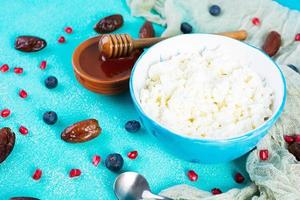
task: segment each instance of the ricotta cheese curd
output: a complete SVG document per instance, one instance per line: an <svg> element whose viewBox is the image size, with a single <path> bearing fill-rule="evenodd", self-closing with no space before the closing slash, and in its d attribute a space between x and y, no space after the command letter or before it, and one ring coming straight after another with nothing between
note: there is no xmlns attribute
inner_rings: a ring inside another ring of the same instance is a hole
<svg viewBox="0 0 300 200"><path fill-rule="evenodd" d="M219 48L214 49L205 49L199 52L182 53L150 66L147 75L144 87L140 91L140 102L143 109L151 118L167 128L177 133L195 138L218 139L223 139L237 137L262 125L272 114L272 107L274 95L272 90L260 76L249 67L249 63L243 63L237 59L235 60L227 53Z"/></svg>

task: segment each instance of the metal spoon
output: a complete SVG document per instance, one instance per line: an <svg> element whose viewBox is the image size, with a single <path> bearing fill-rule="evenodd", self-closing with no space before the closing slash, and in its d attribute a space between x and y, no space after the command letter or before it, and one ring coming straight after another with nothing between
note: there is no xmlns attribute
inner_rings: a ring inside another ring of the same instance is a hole
<svg viewBox="0 0 300 200"><path fill-rule="evenodd" d="M174 200L169 198L160 196L158 195L152 194L147 181L143 176L135 172L127 172L120 174L116 179L114 183L114 190L115 194L119 200L140 200L145 199L164 200Z"/></svg>

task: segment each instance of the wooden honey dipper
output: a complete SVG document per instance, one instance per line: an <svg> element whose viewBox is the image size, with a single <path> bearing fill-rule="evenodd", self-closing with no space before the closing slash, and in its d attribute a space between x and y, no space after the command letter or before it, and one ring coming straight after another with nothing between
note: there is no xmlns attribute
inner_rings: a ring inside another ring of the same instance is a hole
<svg viewBox="0 0 300 200"><path fill-rule="evenodd" d="M134 40L130 35L126 34L105 34L103 35L102 35L99 41L98 47L101 54L107 58L116 58L129 56L135 49L140 49L149 47L159 42L168 38L169 37L162 37L146 38ZM240 40L245 40L247 37L247 33L244 29L239 31L229 32L217 33L217 35L221 35L235 39Z"/></svg>

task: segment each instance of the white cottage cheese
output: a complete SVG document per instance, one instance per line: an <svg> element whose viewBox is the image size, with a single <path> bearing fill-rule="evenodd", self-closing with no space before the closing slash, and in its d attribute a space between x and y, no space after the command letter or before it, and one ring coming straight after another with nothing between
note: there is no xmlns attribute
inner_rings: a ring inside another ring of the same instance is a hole
<svg viewBox="0 0 300 200"><path fill-rule="evenodd" d="M149 69L145 85L140 92L140 101L144 110L149 116L176 133L197 138L222 139L239 136L262 125L272 114L273 92L259 76L245 64L242 63L227 56L220 48L212 50L204 50L200 52L185 53L174 56L167 60L152 65Z"/></svg>

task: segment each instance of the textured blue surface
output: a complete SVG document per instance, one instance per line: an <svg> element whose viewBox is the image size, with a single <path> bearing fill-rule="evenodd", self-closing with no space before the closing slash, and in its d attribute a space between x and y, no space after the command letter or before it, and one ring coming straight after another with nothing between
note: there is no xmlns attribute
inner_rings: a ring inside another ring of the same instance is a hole
<svg viewBox="0 0 300 200"><path fill-rule="evenodd" d="M23 67L25 71L23 75L18 76L11 71L4 74L0 73L0 109L7 108L11 109L12 115L6 119L0 118L0 127L9 126L16 132L16 144L14 150L5 162L0 165L0 199L7 199L13 196L33 196L43 199L96 199L107 200L114 199L112 184L116 174L110 172L104 167L103 162L96 168L91 163L92 155L98 154L105 158L109 153L118 152L124 156L125 162L124 171L137 171L143 174L149 181L153 191L157 192L164 188L177 184L186 183L207 190L217 186L225 191L234 187L241 187L245 185L237 185L233 180L232 176L236 170L244 173L244 158L233 162L217 165L206 165L184 162L162 151L152 136L143 130L135 134L127 133L124 129L124 125L127 120L138 118L128 93L119 96L109 97L92 93L86 90L75 80L71 64L71 56L74 49L78 44L89 37L96 35L91 27L103 16L114 13L122 13L125 19L125 25L117 32L128 32L135 36L144 20L131 17L124 1L91 0L87 1L60 0L49 0L17 1L1 0L0 5L0 65L7 63L11 68L18 66ZM102 134L96 139L90 142L82 144L67 144L60 139L60 133L68 125L87 118L95 118L99 120L103 130ZM29 54L17 52L13 47L15 37L23 34L36 35L46 39L48 43L47 48L40 52ZM46 125L42 120L42 113L48 110L53 110L57 112L59 117L58 123L53 126ZM59 81L59 86L53 90L48 90L43 84L44 78L49 75L55 75ZM193 184L187 180L185 174L187 169L194 169L199 175L199 181ZM71 168L80 168L83 175L75 179L70 179L68 173ZM30 178L37 167L43 170L43 175L40 181L35 181ZM133 161L126 157L127 152L134 149L139 150L139 157ZM18 133L18 128L21 124L29 128L29 133L26 137ZM26 99L22 99L17 95L20 88L26 90L30 96ZM47 60L48 66L45 71L41 71L38 66L41 60ZM74 33L70 35L64 33L63 28L68 25L73 27ZM57 38L61 35L66 36L67 44L57 44ZM155 27L159 33L163 30L159 27Z"/></svg>
<svg viewBox="0 0 300 200"><path fill-rule="evenodd" d="M275 0L278 2L285 6L286 6L292 9L300 10L300 1L298 0Z"/></svg>

